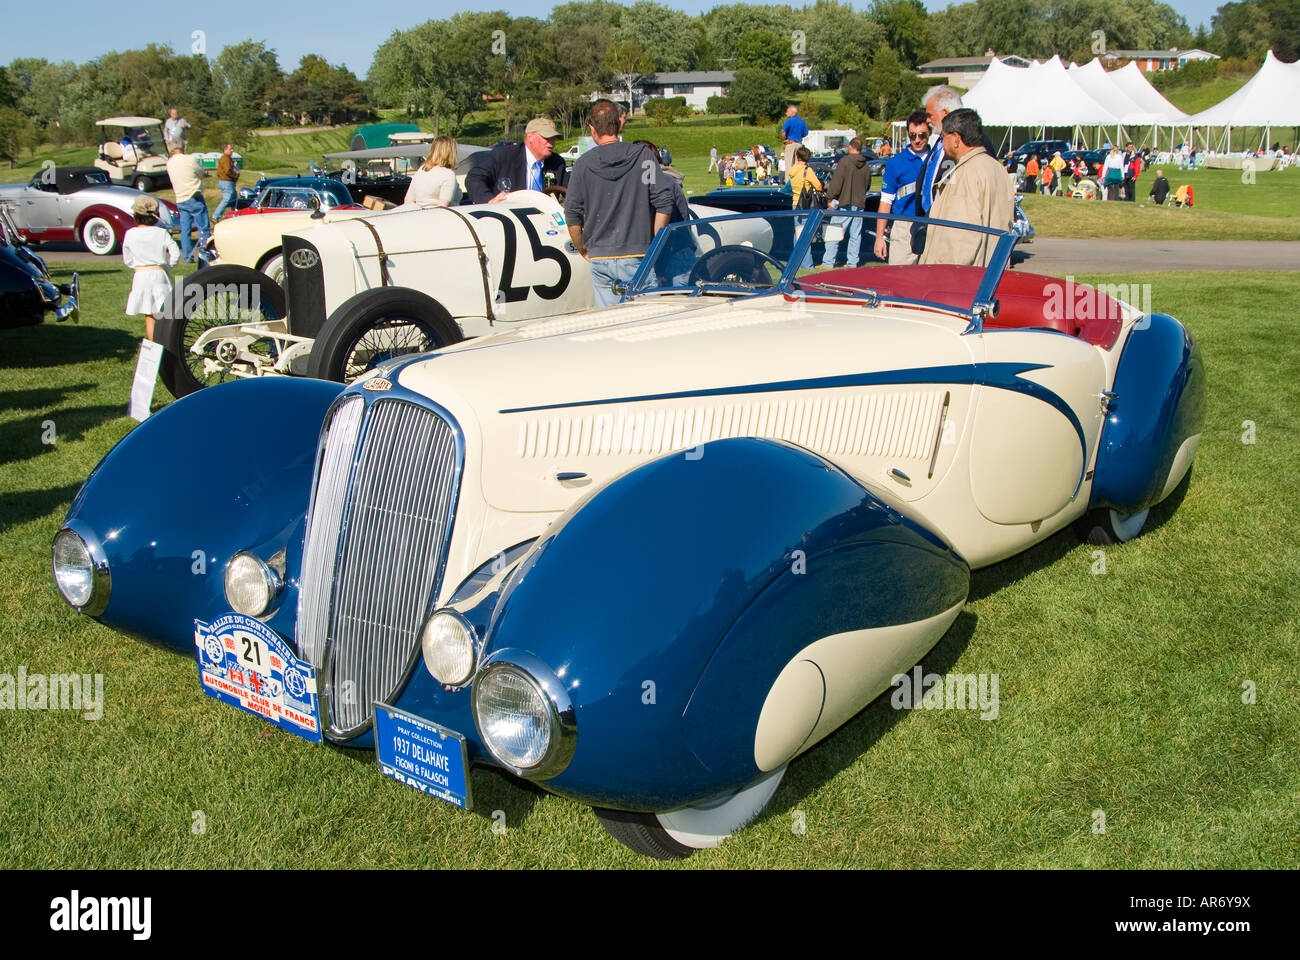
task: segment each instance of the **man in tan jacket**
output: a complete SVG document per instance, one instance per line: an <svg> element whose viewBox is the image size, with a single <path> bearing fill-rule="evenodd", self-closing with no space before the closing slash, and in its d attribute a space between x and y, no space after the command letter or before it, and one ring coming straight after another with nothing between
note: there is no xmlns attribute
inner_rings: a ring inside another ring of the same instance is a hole
<svg viewBox="0 0 1300 960"><path fill-rule="evenodd" d="M979 115L973 109L964 108L953 111L942 119L942 145L945 153L957 163L936 185L936 199L929 215L935 220L947 220L969 223L1001 230L1010 230L1014 215L1013 187L1003 168L983 147L984 133ZM940 263L987 266L998 238L988 234L942 227L932 223L928 227L925 248L920 260L922 264Z"/></svg>

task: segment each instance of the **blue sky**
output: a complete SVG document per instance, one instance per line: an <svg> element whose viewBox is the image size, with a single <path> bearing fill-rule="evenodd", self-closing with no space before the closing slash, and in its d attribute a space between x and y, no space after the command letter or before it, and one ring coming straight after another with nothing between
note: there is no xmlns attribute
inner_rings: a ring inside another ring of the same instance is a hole
<svg viewBox="0 0 1300 960"><path fill-rule="evenodd" d="M218 0L202 4L155 8L150 16L131 15L131 0L124 7L97 0L62 0L53 7L30 1L8 5L3 14L4 30L0 38L0 65L23 55L81 62L108 51L143 47L149 42L169 45L180 54L191 51L193 30L205 31L208 56L213 57L223 46L249 38L262 41L277 52L282 69L293 69L304 54L317 53L333 63L343 62L362 78L368 70L373 52L395 29L404 29L428 19L446 15L445 8L356 3L345 0L311 0L303 4L254 0ZM461 10L506 10L512 14L545 17L555 3L551 0L463 0L455 6ZM1191 27L1208 22L1223 0L1171 0L1170 5L1187 19ZM716 0L668 0L668 5L696 15L717 5ZM950 0L923 0L929 9L943 9Z"/></svg>

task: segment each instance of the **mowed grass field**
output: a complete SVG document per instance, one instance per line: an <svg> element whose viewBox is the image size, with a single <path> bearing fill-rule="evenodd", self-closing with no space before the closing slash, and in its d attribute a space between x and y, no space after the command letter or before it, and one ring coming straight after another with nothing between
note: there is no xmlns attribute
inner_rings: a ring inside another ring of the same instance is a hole
<svg viewBox="0 0 1300 960"><path fill-rule="evenodd" d="M724 844L668 868L897 867L1295 868L1300 861L1300 666L1296 633L1300 610L1300 440L1295 317L1300 273L1124 275L1124 282L1150 283L1154 307L1184 319L1204 349L1209 381L1208 416L1191 483L1178 503L1158 507L1144 536L1099 555L1064 531L1032 551L974 575L970 603L923 665L926 672L998 675L1000 704L993 721L970 711L895 711L883 697L793 764L759 822ZM0 710L0 867L474 867L654 867L608 838L587 809L486 769L471 774L477 810L461 812L377 775L371 754L311 745L200 694L193 658L118 635L65 607L50 580L49 544L80 484L106 451L135 425L124 416L140 326L120 315L130 280L126 271L110 261L85 269L83 322L0 333L0 672L103 674L105 706L98 721L65 712ZM274 415L250 433L247 450L212 450L212 456L274 455ZM495 810L504 814L505 833L493 832ZM176 482L160 462L156 483Z"/></svg>

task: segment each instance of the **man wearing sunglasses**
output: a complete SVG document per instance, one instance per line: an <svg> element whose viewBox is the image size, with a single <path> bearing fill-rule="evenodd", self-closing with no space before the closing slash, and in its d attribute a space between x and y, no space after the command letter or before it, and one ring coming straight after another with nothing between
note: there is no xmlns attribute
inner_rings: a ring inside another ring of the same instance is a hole
<svg viewBox="0 0 1300 960"><path fill-rule="evenodd" d="M879 207L879 214L915 215L917 204L917 181L930 153L929 139L930 129L926 112L918 109L907 118L908 146L890 158L885 167ZM912 230L915 224L908 221L892 222L883 218L877 220L876 238L874 251L877 258L893 264L915 264L920 256L913 251Z"/></svg>

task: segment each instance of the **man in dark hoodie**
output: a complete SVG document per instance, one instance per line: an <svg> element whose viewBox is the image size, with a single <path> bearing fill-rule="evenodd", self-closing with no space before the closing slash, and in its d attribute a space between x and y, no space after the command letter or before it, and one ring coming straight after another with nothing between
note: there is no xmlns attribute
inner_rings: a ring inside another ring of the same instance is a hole
<svg viewBox="0 0 1300 960"><path fill-rule="evenodd" d="M571 172L565 202L565 215L574 247L590 262L595 305L600 308L617 303L622 295L613 291L613 283L628 283L635 273L655 233L668 224L675 196L669 179L642 145L618 141L620 127L618 107L610 100L596 100L588 112L588 126L595 145L576 161Z"/></svg>
<svg viewBox="0 0 1300 960"><path fill-rule="evenodd" d="M871 175L866 159L862 152L863 142L855 137L848 145L848 153L838 161L826 190L826 197L833 207L840 210L862 210L870 187ZM857 267L860 251L863 226L863 217L845 217L830 221L842 225L848 236L847 258L846 267ZM827 240L822 263L822 267L833 267L838 252L839 242Z"/></svg>

